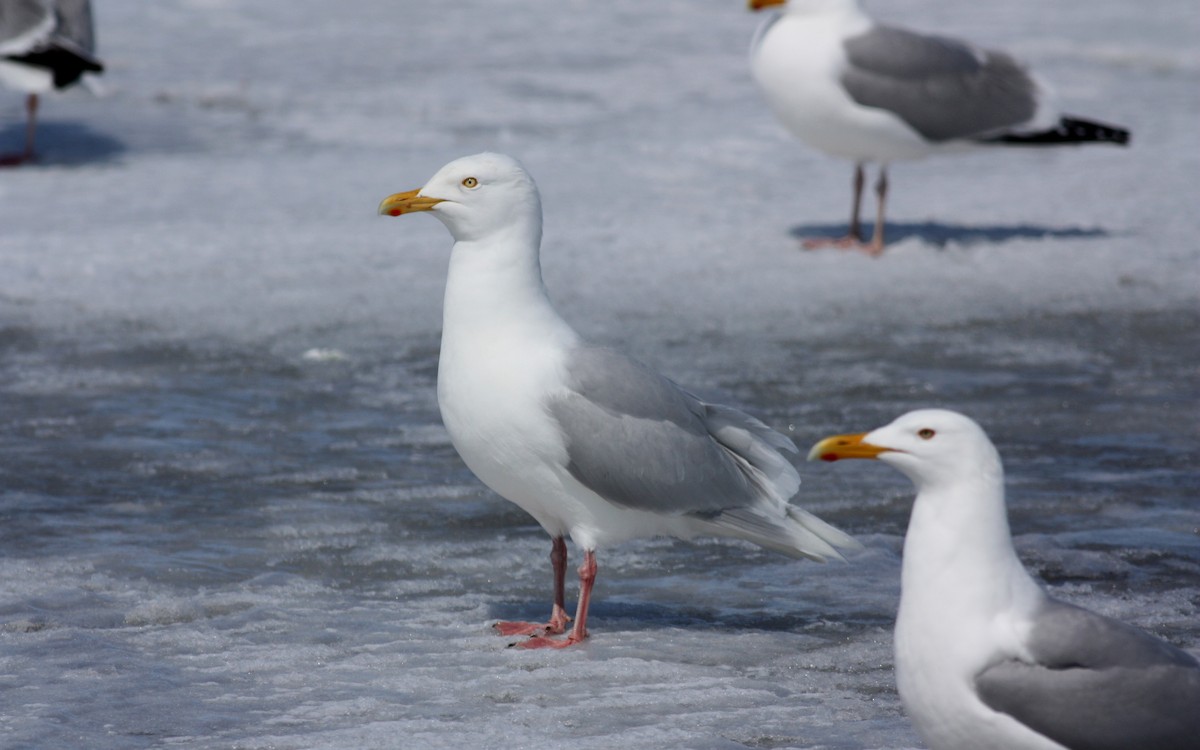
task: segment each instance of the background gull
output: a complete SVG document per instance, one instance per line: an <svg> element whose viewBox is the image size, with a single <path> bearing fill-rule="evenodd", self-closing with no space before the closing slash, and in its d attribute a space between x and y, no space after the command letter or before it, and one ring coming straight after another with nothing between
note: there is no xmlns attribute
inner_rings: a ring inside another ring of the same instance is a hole
<svg viewBox="0 0 1200 750"><path fill-rule="evenodd" d="M833 436L814 445L809 459L876 458L900 470L914 482L918 490L905 540L900 607L895 630L896 678L901 698L918 731L933 750L970 747L1005 749L1087 748L1093 750L1144 748L1183 750L1196 747L1200 737L1200 664L1190 655L1135 628L1049 597L1025 570L1013 549L1006 514L1002 467L998 453L982 429L964 415L942 410L919 410L867 434Z"/></svg>
<svg viewBox="0 0 1200 750"><path fill-rule="evenodd" d="M1044 146L1094 142L1127 144L1128 131L1059 113L1048 88L1006 52L982 49L952 37L922 34L875 22L862 11L857 0L748 0L751 10L787 4L782 14L767 20L756 34L751 53L753 74L775 115L795 135L818 150L855 161L852 210L848 234L842 239L808 239L806 247L836 246L863 249L876 255L883 250L888 163L979 146L1013 145ZM879 162L876 221L871 242L864 245L859 218L866 162Z"/></svg>
<svg viewBox="0 0 1200 750"><path fill-rule="evenodd" d="M788 501L797 491L800 477L782 453L796 451L790 440L735 409L703 402L645 366L617 352L585 344L552 306L542 282L539 258L542 218L539 194L531 176L511 157L486 153L460 159L441 168L422 189L391 195L380 204L380 213L394 215L429 210L445 224L455 239L446 287L438 378L438 403L453 444L471 470L487 485L531 514L553 538L554 602L549 623L499 623L501 634L536 636L522 644L528 647L565 646L585 639L589 599L596 573L596 548L636 537L715 535L741 538L790 556L821 560L840 557L837 549L857 546L851 538ZM584 552L575 622L566 640L547 637L564 631L569 620L563 603L567 534Z"/></svg>
<svg viewBox="0 0 1200 750"><path fill-rule="evenodd" d="M94 55L94 38L90 0L0 0L0 82L7 87L26 92L27 119L25 145L21 152L0 156L0 165L16 165L33 159L39 94L65 88L76 83L86 73L100 73L104 67Z"/></svg>

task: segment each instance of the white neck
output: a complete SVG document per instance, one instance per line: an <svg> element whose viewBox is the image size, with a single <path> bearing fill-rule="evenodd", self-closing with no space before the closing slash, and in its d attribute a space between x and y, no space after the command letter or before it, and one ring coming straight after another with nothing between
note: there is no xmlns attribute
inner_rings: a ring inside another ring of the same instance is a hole
<svg viewBox="0 0 1200 750"><path fill-rule="evenodd" d="M513 232L501 237L494 234L482 240L461 240L456 242L451 255L443 311L443 352L465 335L477 341L486 336L507 337L511 335L560 338L574 335L552 306L543 283L537 252L530 252L528 243L540 241L540 230L533 232Z"/></svg>
<svg viewBox="0 0 1200 750"><path fill-rule="evenodd" d="M1041 590L1025 570L1013 549L1005 505L1002 475L997 469L955 482L921 489L915 502L906 537L902 568L902 613L919 609L925 622L958 620L962 617L985 620L1002 611L1031 607L1041 598Z"/></svg>
<svg viewBox="0 0 1200 750"><path fill-rule="evenodd" d="M823 15L852 17L865 16L864 12L857 0L793 0L786 5L785 13L790 15L803 16Z"/></svg>

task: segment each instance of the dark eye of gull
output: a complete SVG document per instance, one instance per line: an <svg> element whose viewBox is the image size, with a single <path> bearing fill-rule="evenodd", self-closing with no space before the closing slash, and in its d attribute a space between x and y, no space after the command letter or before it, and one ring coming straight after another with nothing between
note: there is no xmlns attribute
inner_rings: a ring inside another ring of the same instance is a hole
<svg viewBox="0 0 1200 750"><path fill-rule="evenodd" d="M933 429L927 428L923 428L918 432L918 436L924 440L929 440L933 438L936 433Z"/></svg>

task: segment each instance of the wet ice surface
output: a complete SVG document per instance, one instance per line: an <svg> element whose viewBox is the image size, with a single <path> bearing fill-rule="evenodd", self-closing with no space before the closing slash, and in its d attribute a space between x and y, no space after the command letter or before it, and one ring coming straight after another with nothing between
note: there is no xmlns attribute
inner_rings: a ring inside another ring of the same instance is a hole
<svg viewBox="0 0 1200 750"><path fill-rule="evenodd" d="M561 4L432 3L400 13L381 0L334 18L327 3L112 2L97 9L111 95L98 101L74 94L44 104L43 166L0 175L0 641L0 736L6 746L282 748L387 747L907 748L918 745L895 696L890 653L900 547L912 492L901 475L873 464L803 465L802 504L859 536L868 548L846 565L814 566L731 542L648 540L602 551L590 643L569 653L518 653L486 629L493 619L547 614L549 540L523 513L483 489L458 461L439 422L433 390L447 235L428 217L373 217L383 195L420 185L443 161L490 147L522 157L541 183L548 215L545 266L552 293L581 332L630 351L702 395L744 407L806 446L830 432L873 428L914 407L947 406L973 415L988 429L1008 463L1012 522L1021 556L1057 595L1142 626L1194 652L1200 651L1199 451L1200 331L1194 128L1200 109L1196 10L1183 1L1150 17L1120 2L1080 11L1024 2L988 8L877 7L888 18L988 39L1033 60L1076 111L1133 126L1135 147L933 160L892 170L896 246L883 260L799 252L794 235L839 228L850 168L796 147L770 119L747 79L744 49L756 23L737 2ZM0 145L20 133L20 99L5 94Z"/></svg>

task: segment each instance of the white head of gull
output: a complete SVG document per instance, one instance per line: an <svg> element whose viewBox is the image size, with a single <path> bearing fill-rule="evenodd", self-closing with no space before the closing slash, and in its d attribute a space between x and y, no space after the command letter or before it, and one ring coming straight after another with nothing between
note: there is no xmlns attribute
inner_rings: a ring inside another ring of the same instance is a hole
<svg viewBox="0 0 1200 750"><path fill-rule="evenodd" d="M586 344L554 309L544 287L539 262L542 216L538 189L522 165L508 156L486 153L457 160L440 169L423 188L386 197L378 211L393 216L426 210L444 222L454 239L445 293L438 384L439 407L451 440L468 467L490 488L530 513L553 538L554 603L548 623L502 622L495 627L504 635L530 635L524 647L559 647L586 639L588 603L596 571L595 549L627 539L660 535L688 538L701 534L741 538L794 557L841 558L836 548L856 547L851 538L788 501L797 491L800 477L782 452L795 452L794 444L759 421L732 408L705 403L647 367L613 350ZM568 623L563 594L567 535L583 550L579 601L571 633L559 640Z"/></svg>
<svg viewBox="0 0 1200 750"><path fill-rule="evenodd" d="M876 22L863 11L858 0L748 0L751 10L782 6L783 14L770 17L760 28L751 47L751 71L775 116L791 133L815 149L855 162L852 212L848 235L834 239L810 239L805 247L837 246L879 254L883 247L888 163L986 146L1009 145L1047 146L1091 142L1126 143L1130 134L1122 129L1061 114L1048 87L1006 52L979 48L968 42L946 36L923 34ZM864 244L859 218L866 162L879 162L876 223L871 241Z"/></svg>
<svg viewBox="0 0 1200 750"><path fill-rule="evenodd" d="M1196 748L1200 735L1200 666L1194 657L1135 628L1049 597L1024 569L1013 548L1007 519L1001 458L983 430L971 418L946 410L919 410L869 433L832 436L814 445L809 459L875 458L898 469L911 479L918 489L904 545L901 600L895 631L895 671L900 696L919 733L932 750L975 748L1003 750L1157 748Z"/></svg>

